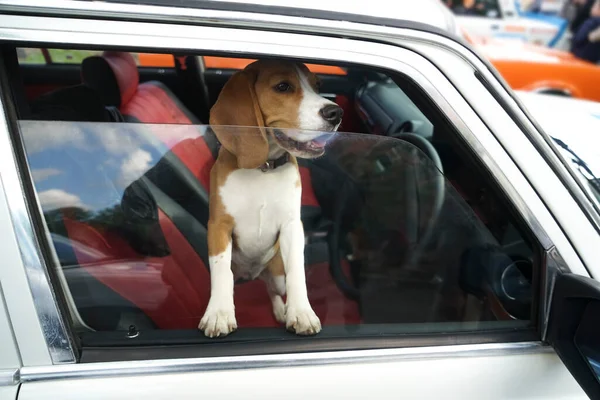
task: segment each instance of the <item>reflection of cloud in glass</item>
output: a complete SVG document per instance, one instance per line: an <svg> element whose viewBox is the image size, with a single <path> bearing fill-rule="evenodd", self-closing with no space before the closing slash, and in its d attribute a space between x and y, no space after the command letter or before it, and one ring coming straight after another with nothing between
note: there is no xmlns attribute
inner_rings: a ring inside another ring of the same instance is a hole
<svg viewBox="0 0 600 400"><path fill-rule="evenodd" d="M152 157L150 153L144 150L138 149L133 152L121 165L121 175L119 181L122 186L125 187L145 173L150 167L152 161Z"/></svg>
<svg viewBox="0 0 600 400"><path fill-rule="evenodd" d="M37 191L42 194L45 209L59 206L78 206L85 205L88 211L98 211L112 206L121 199L124 189L145 173L174 146L187 139L196 139L205 133L206 126L168 124L110 123L51 121L32 121L26 120L19 123Z"/></svg>
<svg viewBox="0 0 600 400"><path fill-rule="evenodd" d="M44 191L40 192L38 196L43 209L47 211L60 208L72 207L76 207L84 209L89 209L81 200L78 196L67 192L60 189L51 189Z"/></svg>
<svg viewBox="0 0 600 400"><path fill-rule="evenodd" d="M26 121L26 123L21 123L20 128L24 137L26 150L29 155L54 148L60 148L66 145L77 148L82 149L86 148L86 140L83 131L79 125L71 123L64 123L50 124L45 121Z"/></svg>
<svg viewBox="0 0 600 400"><path fill-rule="evenodd" d="M138 137L139 133L136 132L136 127L111 124L94 125L96 136L108 152L114 155L119 155L131 153L140 147L141 143ZM143 128L143 124L139 127Z"/></svg>
<svg viewBox="0 0 600 400"><path fill-rule="evenodd" d="M50 177L62 174L62 171L58 169L54 168L44 168L42 169L34 169L31 171L34 181L38 183L47 179Z"/></svg>

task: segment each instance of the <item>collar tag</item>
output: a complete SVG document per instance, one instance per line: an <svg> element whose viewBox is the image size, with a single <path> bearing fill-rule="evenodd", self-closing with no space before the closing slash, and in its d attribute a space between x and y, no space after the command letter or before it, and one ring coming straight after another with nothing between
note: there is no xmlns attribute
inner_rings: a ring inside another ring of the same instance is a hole
<svg viewBox="0 0 600 400"><path fill-rule="evenodd" d="M267 161L259 167L262 172L265 172L271 169L272 169L271 164L269 161Z"/></svg>
<svg viewBox="0 0 600 400"><path fill-rule="evenodd" d="M277 168L286 164L289 160L289 156L287 152L285 154L277 159L273 160L268 160L259 167L260 171L262 172L266 172L270 170L273 170Z"/></svg>

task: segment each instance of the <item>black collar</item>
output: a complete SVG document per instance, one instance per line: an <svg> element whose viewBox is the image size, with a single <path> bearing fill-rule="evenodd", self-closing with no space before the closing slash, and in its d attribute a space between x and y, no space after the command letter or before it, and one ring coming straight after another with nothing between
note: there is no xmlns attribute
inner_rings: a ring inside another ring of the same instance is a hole
<svg viewBox="0 0 600 400"><path fill-rule="evenodd" d="M259 167L259 169L263 172L264 172L275 169L286 164L289 160L289 153L285 152L282 156L274 160L268 160Z"/></svg>

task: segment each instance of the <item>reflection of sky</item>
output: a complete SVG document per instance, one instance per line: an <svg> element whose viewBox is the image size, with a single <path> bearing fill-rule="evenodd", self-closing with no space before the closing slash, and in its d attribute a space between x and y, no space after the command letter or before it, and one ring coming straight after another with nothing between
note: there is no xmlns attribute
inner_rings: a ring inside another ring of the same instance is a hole
<svg viewBox="0 0 600 400"><path fill-rule="evenodd" d="M202 135L204 127L185 125L162 125L29 121L21 121L20 126L24 141L28 159L38 194L44 211L61 207L73 206L98 211L120 202L124 189L158 162L163 155L177 143L187 138L193 138Z"/></svg>
<svg viewBox="0 0 600 400"><path fill-rule="evenodd" d="M595 360L588 357L588 361L592 367L598 379L600 380L600 362Z"/></svg>

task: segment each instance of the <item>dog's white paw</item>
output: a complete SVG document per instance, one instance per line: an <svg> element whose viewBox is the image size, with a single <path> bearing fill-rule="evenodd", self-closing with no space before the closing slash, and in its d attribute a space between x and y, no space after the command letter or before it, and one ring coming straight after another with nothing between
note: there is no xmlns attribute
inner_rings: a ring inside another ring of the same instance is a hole
<svg viewBox="0 0 600 400"><path fill-rule="evenodd" d="M289 330L294 332L299 335L314 335L321 331L321 324L319 319L313 310L309 306L300 308L292 307L288 306L286 312L286 328Z"/></svg>
<svg viewBox="0 0 600 400"><path fill-rule="evenodd" d="M206 336L212 338L226 336L237 329L237 324L234 309L207 309L197 328L203 331Z"/></svg>

